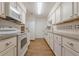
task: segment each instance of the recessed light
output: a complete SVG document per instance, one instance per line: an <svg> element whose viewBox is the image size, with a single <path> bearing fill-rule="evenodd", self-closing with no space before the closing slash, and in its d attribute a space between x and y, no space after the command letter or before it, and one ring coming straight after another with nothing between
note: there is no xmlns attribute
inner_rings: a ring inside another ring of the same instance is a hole
<svg viewBox="0 0 79 59"><path fill-rule="evenodd" d="M37 2L37 9L38 15L40 15L42 11L43 3L41 2Z"/></svg>

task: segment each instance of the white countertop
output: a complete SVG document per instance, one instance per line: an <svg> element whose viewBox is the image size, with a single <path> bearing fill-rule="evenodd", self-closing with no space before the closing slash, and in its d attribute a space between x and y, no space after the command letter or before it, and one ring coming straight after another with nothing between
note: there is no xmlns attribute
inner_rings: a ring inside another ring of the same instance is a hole
<svg viewBox="0 0 79 59"><path fill-rule="evenodd" d="M53 33L63 36L68 37L70 38L79 40L79 33L72 33L60 31L54 31Z"/></svg>
<svg viewBox="0 0 79 59"><path fill-rule="evenodd" d="M16 36L16 37L20 35L27 34L25 33L19 33L15 32L12 32L8 33L0 33L0 40L1 40L12 37Z"/></svg>

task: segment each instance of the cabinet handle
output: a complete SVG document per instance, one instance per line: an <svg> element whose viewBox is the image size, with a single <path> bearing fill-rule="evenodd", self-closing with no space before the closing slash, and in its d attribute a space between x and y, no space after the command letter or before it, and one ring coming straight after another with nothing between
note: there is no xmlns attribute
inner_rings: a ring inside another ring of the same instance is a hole
<svg viewBox="0 0 79 59"><path fill-rule="evenodd" d="M62 45L60 44L59 44L60 46Z"/></svg>
<svg viewBox="0 0 79 59"><path fill-rule="evenodd" d="M9 42L5 44L7 45L5 46L9 46L11 43L11 42Z"/></svg>
<svg viewBox="0 0 79 59"><path fill-rule="evenodd" d="M67 43L71 46L75 46L74 45L73 43L69 43L69 42Z"/></svg>
<svg viewBox="0 0 79 59"><path fill-rule="evenodd" d="M62 44L61 47L64 47Z"/></svg>
<svg viewBox="0 0 79 59"><path fill-rule="evenodd" d="M74 16L69 16L72 17Z"/></svg>

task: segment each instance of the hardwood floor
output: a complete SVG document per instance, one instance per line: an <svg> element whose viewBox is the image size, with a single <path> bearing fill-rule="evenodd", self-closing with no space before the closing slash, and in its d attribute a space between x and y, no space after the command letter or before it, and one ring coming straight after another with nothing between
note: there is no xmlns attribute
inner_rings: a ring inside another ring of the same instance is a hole
<svg viewBox="0 0 79 59"><path fill-rule="evenodd" d="M47 44L44 39L36 39L32 41L31 42L28 49L27 53L24 55L29 56L53 56L54 54L53 53Z"/></svg>

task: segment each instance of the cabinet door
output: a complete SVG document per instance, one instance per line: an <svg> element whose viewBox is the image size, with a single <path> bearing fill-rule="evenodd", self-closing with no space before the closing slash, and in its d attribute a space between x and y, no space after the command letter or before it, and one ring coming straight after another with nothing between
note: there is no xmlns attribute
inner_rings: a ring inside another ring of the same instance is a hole
<svg viewBox="0 0 79 59"><path fill-rule="evenodd" d="M71 20L69 19L72 18L72 2L63 2L62 5L62 20L65 21Z"/></svg>
<svg viewBox="0 0 79 59"><path fill-rule="evenodd" d="M57 40L61 38L58 36L57 38L57 35L54 35L54 52L57 56L61 56L61 42Z"/></svg>
<svg viewBox="0 0 79 59"><path fill-rule="evenodd" d="M79 1L78 3L78 17L79 15Z"/></svg>
<svg viewBox="0 0 79 59"><path fill-rule="evenodd" d="M60 12L61 6L59 6L56 10L56 23L60 22L61 18L60 16Z"/></svg>
<svg viewBox="0 0 79 59"><path fill-rule="evenodd" d="M53 51L53 35L54 34L50 33L49 44L50 47Z"/></svg>
<svg viewBox="0 0 79 59"><path fill-rule="evenodd" d="M74 2L73 5L73 11L74 17L77 17L78 15L78 2Z"/></svg>
<svg viewBox="0 0 79 59"><path fill-rule="evenodd" d="M69 48L65 46L66 47L62 47L62 56L78 56L79 54L79 53L76 52Z"/></svg>
<svg viewBox="0 0 79 59"><path fill-rule="evenodd" d="M14 8L15 9L17 9L17 2L10 2L10 6Z"/></svg>
<svg viewBox="0 0 79 59"><path fill-rule="evenodd" d="M55 24L55 11L52 15L52 24Z"/></svg>
<svg viewBox="0 0 79 59"><path fill-rule="evenodd" d="M2 6L2 2L0 2L0 18L1 16Z"/></svg>
<svg viewBox="0 0 79 59"><path fill-rule="evenodd" d="M2 14L2 17L5 18L5 2L2 2L2 12L1 10Z"/></svg>
<svg viewBox="0 0 79 59"><path fill-rule="evenodd" d="M61 47L59 43L54 41L54 52L56 55L57 56L61 56Z"/></svg>
<svg viewBox="0 0 79 59"><path fill-rule="evenodd" d="M14 46L15 47L11 47L7 49L1 53L0 54L2 56L16 56L16 47Z"/></svg>

